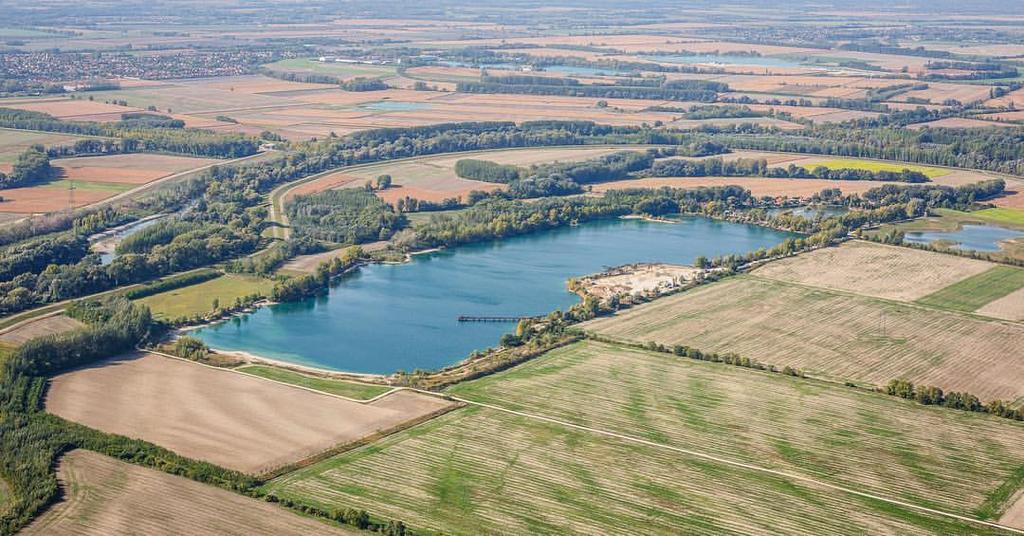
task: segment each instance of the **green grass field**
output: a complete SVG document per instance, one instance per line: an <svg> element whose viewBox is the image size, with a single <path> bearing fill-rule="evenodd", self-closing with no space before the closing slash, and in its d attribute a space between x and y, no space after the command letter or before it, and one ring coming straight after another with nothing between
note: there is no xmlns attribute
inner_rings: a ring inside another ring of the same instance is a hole
<svg viewBox="0 0 1024 536"><path fill-rule="evenodd" d="M0 477L0 515L6 510L8 502L12 499L9 487L7 483Z"/></svg>
<svg viewBox="0 0 1024 536"><path fill-rule="evenodd" d="M966 312L975 311L989 303L1024 287L1024 269L1007 266L997 266L989 270L963 280L922 298L916 301L920 304Z"/></svg>
<svg viewBox="0 0 1024 536"><path fill-rule="evenodd" d="M273 480L264 489L275 496L330 510L343 506L367 509L377 515L401 519L412 526L455 534L506 533L791 534L962 533L966 527L799 480L777 476L656 446L663 444L872 491L879 491L973 515L1024 461L1024 428L995 418L932 408L867 392L586 341L554 351L514 369L452 388L454 395L652 441L655 445L633 442L474 405ZM994 516L1001 504L988 507Z"/></svg>
<svg viewBox="0 0 1024 536"><path fill-rule="evenodd" d="M258 365L251 365L236 369L242 372L261 377L349 398L361 400L367 400L391 390L388 386L365 384L312 376L270 366Z"/></svg>
<svg viewBox="0 0 1024 536"><path fill-rule="evenodd" d="M171 319L205 313L211 311L213 299L218 299L222 306L229 306L234 303L235 298L253 294L268 295L273 287L273 280L232 274L228 274L221 277L192 286L180 288L140 299L139 301L149 307L156 318Z"/></svg>
<svg viewBox="0 0 1024 536"><path fill-rule="evenodd" d="M949 174L951 171L946 169L912 164L907 164L895 162L885 162L868 160L840 158L838 159L832 159L811 164L807 167L813 168L819 166L824 166L830 169L856 169L876 172L881 171L887 171L898 172L904 169L920 172L931 178L938 177Z"/></svg>
<svg viewBox="0 0 1024 536"><path fill-rule="evenodd" d="M1011 227L1017 227L1024 228L1024 210L1011 208L991 208L968 213L972 216L988 222L995 223Z"/></svg>
<svg viewBox="0 0 1024 536"><path fill-rule="evenodd" d="M81 136L7 129L0 129L0 163L14 162L18 155L33 145L38 144L46 147L71 144L78 140L86 139L86 136Z"/></svg>
<svg viewBox="0 0 1024 536"><path fill-rule="evenodd" d="M0 343L0 376L2 376L4 362L16 351L17 347L11 344L7 343ZM2 504L1 500L0 504Z"/></svg>
<svg viewBox="0 0 1024 536"><path fill-rule="evenodd" d="M335 76L341 78L368 77L379 77L395 75L395 67L379 65L336 63L324 63L308 58L293 58L279 61L265 66L272 71L277 71L303 73L314 73Z"/></svg>
<svg viewBox="0 0 1024 536"><path fill-rule="evenodd" d="M72 183L77 190L97 191L118 193L130 190L139 186L138 184L133 184L106 182L85 181L77 180L60 179L45 183L44 187L57 189L65 193Z"/></svg>

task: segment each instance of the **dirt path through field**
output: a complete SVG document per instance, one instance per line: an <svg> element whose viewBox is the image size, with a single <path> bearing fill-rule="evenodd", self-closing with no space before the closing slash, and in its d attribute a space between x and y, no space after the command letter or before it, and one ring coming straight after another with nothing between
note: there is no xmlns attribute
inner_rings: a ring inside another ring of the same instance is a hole
<svg viewBox="0 0 1024 536"><path fill-rule="evenodd" d="M1024 534L1024 529L1001 524L1010 512L997 523L977 519L913 504L833 484L805 476L733 460L724 457L653 441L611 431L576 424L545 416L509 409L504 407L449 395L449 399L469 405L481 407L551 424L651 447L668 450L717 463L809 483L849 494L898 506L979 525L1008 531L1013 533ZM439 396L436 392L418 391L427 394ZM1023 501L1018 501L1011 510L1018 507ZM1022 517L1024 517L1024 508L1020 508Z"/></svg>

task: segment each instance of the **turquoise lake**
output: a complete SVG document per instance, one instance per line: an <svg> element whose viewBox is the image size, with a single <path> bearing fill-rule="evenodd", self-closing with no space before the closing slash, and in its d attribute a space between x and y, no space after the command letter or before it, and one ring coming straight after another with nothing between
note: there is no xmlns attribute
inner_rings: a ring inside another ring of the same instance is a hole
<svg viewBox="0 0 1024 536"><path fill-rule="evenodd" d="M530 316L568 308L580 300L566 289L566 279L600 271L604 268L634 262L661 262L689 264L699 255L711 257L769 247L795 235L755 226L694 217L675 224L631 220L606 220L415 256L410 263L366 266L338 280L326 295L298 302L268 306L251 314L192 332L213 348L245 352L289 362L351 372L388 374L398 370L437 369L465 359L474 350L495 346L501 335L515 329L512 323L458 323L459 315Z"/></svg>

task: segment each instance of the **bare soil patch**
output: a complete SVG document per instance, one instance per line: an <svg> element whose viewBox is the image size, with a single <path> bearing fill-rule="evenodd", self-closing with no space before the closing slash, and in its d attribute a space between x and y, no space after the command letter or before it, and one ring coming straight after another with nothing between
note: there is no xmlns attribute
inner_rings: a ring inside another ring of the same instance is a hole
<svg viewBox="0 0 1024 536"><path fill-rule="evenodd" d="M341 256L348 248L340 248L315 254L297 256L286 263L281 267L281 270L294 272L313 273L318 265L324 262L332 260L333 258ZM387 248L389 241L379 241L360 245L364 252L370 252L377 251Z"/></svg>
<svg viewBox="0 0 1024 536"><path fill-rule="evenodd" d="M65 188L41 186L6 189L0 195L4 199L0 204L0 211L7 213L27 214L51 212L68 208L70 196L69 191ZM90 190L81 189L74 192L72 206L78 208L104 200L116 194L112 191Z"/></svg>
<svg viewBox="0 0 1024 536"><path fill-rule="evenodd" d="M354 532L290 512L282 507L153 469L130 464L94 452L78 449L64 455L58 465L58 477L64 497L24 530L23 534L69 535L148 534L276 534L281 535L328 534L350 534Z"/></svg>
<svg viewBox="0 0 1024 536"><path fill-rule="evenodd" d="M689 266L665 264L640 263L613 268L605 272L580 278L578 282L581 288L587 293L601 299L606 299L616 295L639 295L664 292L677 287L683 282L693 280L702 270Z"/></svg>
<svg viewBox="0 0 1024 536"><path fill-rule="evenodd" d="M996 318L1015 321L1024 321L1024 289L1019 289L1007 295L987 304L977 310L978 313ZM1022 506L1022 512L1024 512L1024 506Z"/></svg>
<svg viewBox="0 0 1024 536"><path fill-rule="evenodd" d="M151 354L134 354L63 374L53 379L47 395L46 407L51 413L105 431L148 440L186 456L251 473L263 473L318 454L337 445L356 441L442 409L449 403L419 394L420 403L398 410L377 403L363 404L226 370L212 368Z"/></svg>
<svg viewBox="0 0 1024 536"><path fill-rule="evenodd" d="M971 276L982 273L994 267L993 263L938 253L853 240L836 247L828 247L769 263L752 272L760 277L798 283L870 296L903 301L914 301Z"/></svg>
<svg viewBox="0 0 1024 536"><path fill-rule="evenodd" d="M998 523L1008 526L1024 530L1024 491L1017 493L1016 499L1000 518Z"/></svg>
<svg viewBox="0 0 1024 536"><path fill-rule="evenodd" d="M26 322L0 331L0 342L16 345L20 345L33 338L70 331L84 326L81 322L62 314L46 316Z"/></svg>

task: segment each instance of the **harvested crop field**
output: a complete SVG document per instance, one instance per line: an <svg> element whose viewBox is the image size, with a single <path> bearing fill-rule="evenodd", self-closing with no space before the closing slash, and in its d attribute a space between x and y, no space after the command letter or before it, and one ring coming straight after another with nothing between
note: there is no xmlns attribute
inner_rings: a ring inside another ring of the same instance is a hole
<svg viewBox="0 0 1024 536"><path fill-rule="evenodd" d="M993 417L922 406L885 395L786 376L590 341L559 348L514 369L452 387L451 393L462 398L681 447L716 454L735 460L814 478L839 485L967 515L988 503L988 494L1011 479L1024 465L1024 428L1017 423Z"/></svg>
<svg viewBox="0 0 1024 536"><path fill-rule="evenodd" d="M338 187L360 187L367 181L373 181L379 176L385 174L391 175L394 186L377 194L387 201L392 202L405 196L434 201L467 195L472 189L489 191L502 188L503 185L459 178L453 169L458 160L469 158L487 160L503 164L512 164L527 167L533 164L580 161L624 150L643 150L644 146L597 147L563 147L491 150L413 158L392 162L350 168L301 185L289 192L288 197L297 193L312 193Z"/></svg>
<svg viewBox="0 0 1024 536"><path fill-rule="evenodd" d="M29 131L22 131L6 129L0 129L0 163L6 163L13 162L19 154L23 152L33 145L39 144L48 147L60 145L69 145L87 137L70 135Z"/></svg>
<svg viewBox="0 0 1024 536"><path fill-rule="evenodd" d="M450 404L440 399L405 391L397 392L374 403L364 404L277 383L223 369L217 369L153 354L134 354L113 359L104 363L62 374L52 379L45 406L50 413L105 431L148 440L188 457L205 460L226 467L250 473L262 473L313 456L338 445L348 443L446 409ZM408 404L397 410L394 401L383 402L393 397Z"/></svg>
<svg viewBox="0 0 1024 536"><path fill-rule="evenodd" d="M582 328L621 340L689 345L706 352L733 353L779 367L788 366L804 370L809 375L833 380L882 385L901 377L921 384L972 393L983 400L1002 399L1012 401L1024 396L1024 356L1018 351L1024 336L1024 326L956 313L749 276L739 276L662 299L622 312L585 323Z"/></svg>
<svg viewBox="0 0 1024 536"><path fill-rule="evenodd" d="M1015 125L991 121L987 121L978 119L950 117L928 122L911 124L905 127L912 130L919 130L925 128L977 128L1000 127L1013 127ZM981 117L991 117L995 119L997 114L987 115Z"/></svg>
<svg viewBox="0 0 1024 536"><path fill-rule="evenodd" d="M134 153L132 154L70 158L53 160L52 165L57 168L62 178L79 181L116 183L137 185L147 183L164 176L193 169L218 162L216 159L153 154Z"/></svg>
<svg viewBox="0 0 1024 536"><path fill-rule="evenodd" d="M425 424L273 480L264 488L275 496L328 509L348 505L406 521L410 526L452 534L624 534L639 531L654 534L781 534L953 533L965 530L929 516L916 515L872 501L862 500L810 483L792 482L783 478L700 459L651 445L627 442L486 408L472 407L455 411Z"/></svg>
<svg viewBox="0 0 1024 536"><path fill-rule="evenodd" d="M72 535L144 534L274 534L278 535L329 534L352 534L348 530L295 514L279 506L153 469L134 465L93 452L79 449L65 454L60 460L57 470L64 497L25 529L21 534Z"/></svg>
<svg viewBox="0 0 1024 536"><path fill-rule="evenodd" d="M33 338L70 331L83 326L81 322L62 314L56 314L33 319L20 324L0 330L0 343L12 345L19 345Z"/></svg>
<svg viewBox="0 0 1024 536"><path fill-rule="evenodd" d="M807 179L785 179L754 177L658 177L655 178L632 179L606 182L593 185L593 191L598 193L617 189L670 187L675 188L691 188L734 185L750 190L754 196L784 197L808 199L825 189L838 188L845 194L861 193L887 183L876 181L862 181Z"/></svg>
<svg viewBox="0 0 1024 536"><path fill-rule="evenodd" d="M0 204L0 211L21 214L50 212L65 209L71 204L76 208L99 202L125 191L171 175L211 165L220 160L212 159L138 153L127 154L57 159L50 161L57 172L57 178L50 182L34 186L4 190ZM74 187L73 195L69 189L73 183Z"/></svg>
<svg viewBox="0 0 1024 536"><path fill-rule="evenodd" d="M944 254L862 241L849 241L839 246L824 248L769 263L755 270L754 274L760 277L855 293L867 296L903 301L914 301L968 278L997 267L992 263Z"/></svg>
<svg viewBox="0 0 1024 536"><path fill-rule="evenodd" d="M113 121L120 120L120 114L142 111L140 108L121 106L98 101L61 98L43 99L30 101L22 100L0 101L0 107L4 107L45 113L64 120L77 120L84 116L100 114L111 114Z"/></svg>
<svg viewBox="0 0 1024 536"><path fill-rule="evenodd" d="M67 187L49 185L7 189L3 190L0 211L5 213L24 214L46 213L66 209L70 206L78 208L98 202L115 195L117 191L103 190L75 189L72 199Z"/></svg>
<svg viewBox="0 0 1024 536"><path fill-rule="evenodd" d="M977 313L996 318L1015 321L1024 321L1024 289L1019 289L1001 298L990 302L977 310Z"/></svg>

